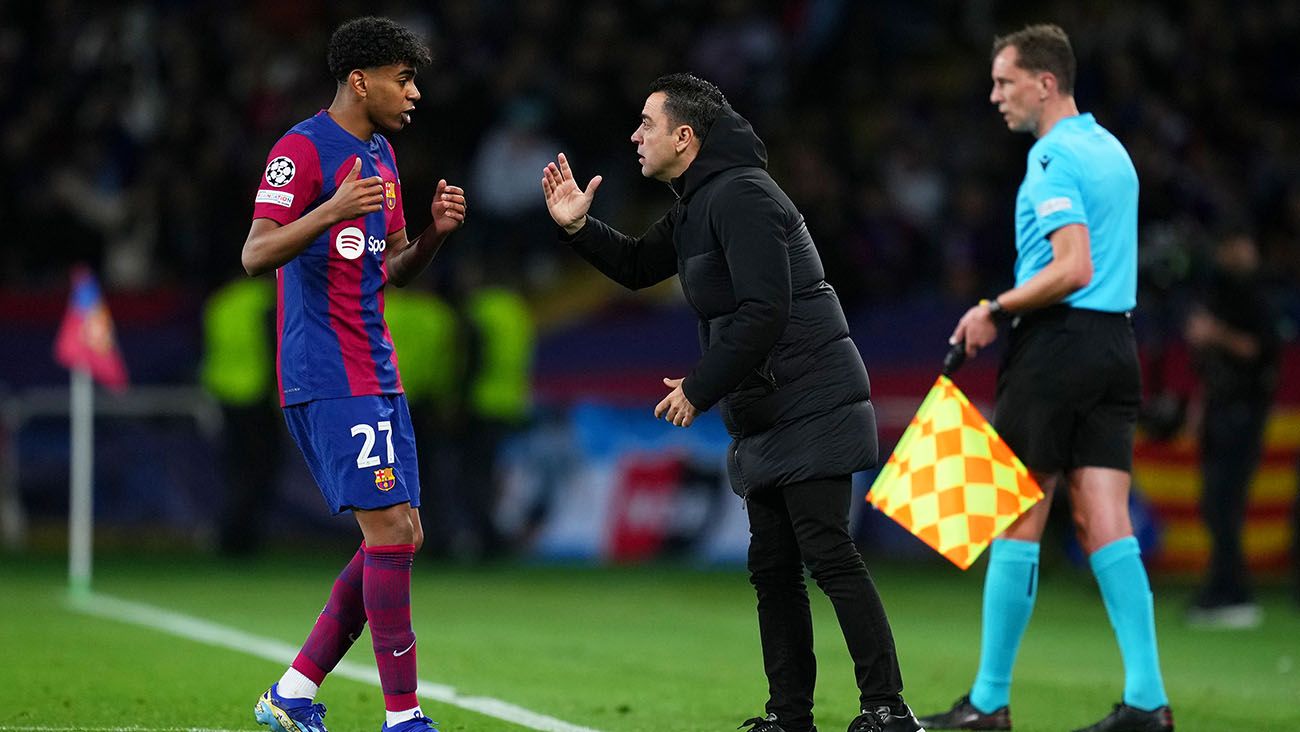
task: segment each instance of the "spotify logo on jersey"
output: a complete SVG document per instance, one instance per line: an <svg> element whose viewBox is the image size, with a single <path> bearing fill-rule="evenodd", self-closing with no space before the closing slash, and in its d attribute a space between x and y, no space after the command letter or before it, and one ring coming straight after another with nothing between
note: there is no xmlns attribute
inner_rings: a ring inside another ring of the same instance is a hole
<svg viewBox="0 0 1300 732"><path fill-rule="evenodd" d="M364 232L356 227L347 227L339 232L335 241L336 248L340 255L349 260L354 260L361 256L366 250L366 238Z"/></svg>

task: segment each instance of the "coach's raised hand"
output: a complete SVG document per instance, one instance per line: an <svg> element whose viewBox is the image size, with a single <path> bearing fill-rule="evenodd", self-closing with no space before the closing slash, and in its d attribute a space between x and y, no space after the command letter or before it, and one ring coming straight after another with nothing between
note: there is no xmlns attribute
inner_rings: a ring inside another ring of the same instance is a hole
<svg viewBox="0 0 1300 732"><path fill-rule="evenodd" d="M569 234L574 234L586 224L586 216L596 191L603 179L600 175L594 176L589 182L585 191L579 187L572 173L565 155L560 152L555 163L549 163L543 171L542 185L548 210L553 220Z"/></svg>
<svg viewBox="0 0 1300 732"><path fill-rule="evenodd" d="M361 157L357 157L350 171L339 185L330 202L338 221L347 221L381 209L384 201L382 177L374 176L363 179L359 178L362 165Z"/></svg>

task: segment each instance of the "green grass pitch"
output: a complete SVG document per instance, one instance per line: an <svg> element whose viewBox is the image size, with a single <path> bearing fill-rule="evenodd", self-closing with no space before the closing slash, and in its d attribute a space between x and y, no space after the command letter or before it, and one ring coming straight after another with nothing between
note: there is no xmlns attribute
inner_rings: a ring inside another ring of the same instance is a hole
<svg viewBox="0 0 1300 732"><path fill-rule="evenodd" d="M566 722L604 732L727 730L760 711L765 698L752 591L742 570L701 570L672 566L605 568L508 565L471 569L417 561L412 593L421 678L455 687L461 695L493 697ZM283 664L142 627L74 612L66 602L62 561L0 555L0 730L257 730L250 711L257 696L283 672ZM1278 589L1264 595L1265 622L1259 630L1232 632L1192 631L1179 622L1189 589L1157 582L1157 619L1163 666L1179 730L1300 730L1300 615ZM113 556L97 560L96 592L193 616L292 645L301 643L346 555L305 559L276 557L239 564L192 557L169 561L147 556ZM1016 731L1071 729L1094 721L1119 700L1122 678L1120 658L1091 577L1064 564L1045 569L1036 612L1020 652L1012 697ZM869 561L894 627L906 684L905 697L919 713L938 710L968 689L977 660L982 564L967 574L936 564L904 565ZM857 710L851 667L827 600L811 585L819 667L815 712L821 732L844 729ZM359 681L331 677L320 691L332 732L377 731L383 719L379 689ZM434 701L423 706L445 731L528 729L499 719ZM367 634L346 660L374 668Z"/></svg>

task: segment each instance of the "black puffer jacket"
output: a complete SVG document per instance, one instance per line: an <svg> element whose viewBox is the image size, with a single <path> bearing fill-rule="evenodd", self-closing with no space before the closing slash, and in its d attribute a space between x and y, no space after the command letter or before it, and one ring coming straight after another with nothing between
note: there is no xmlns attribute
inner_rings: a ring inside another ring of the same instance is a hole
<svg viewBox="0 0 1300 732"><path fill-rule="evenodd" d="M578 253L612 279L633 290L649 286L678 273L687 299L699 317L702 356L683 383L684 395L702 412L721 400L722 418L733 439L728 461L733 489L743 497L750 491L807 480L840 476L875 466L878 456L876 425L866 369L848 333L848 326L834 289L825 281L821 260L801 214L766 171L766 149L747 121L727 107L713 123L696 159L672 185L679 198L670 211L639 238L628 237L593 218L573 237L561 235Z"/></svg>

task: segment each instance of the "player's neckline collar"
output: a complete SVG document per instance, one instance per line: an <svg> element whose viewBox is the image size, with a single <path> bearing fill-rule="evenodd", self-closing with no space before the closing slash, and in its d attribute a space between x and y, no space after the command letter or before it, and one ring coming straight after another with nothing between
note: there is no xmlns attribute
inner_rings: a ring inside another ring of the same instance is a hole
<svg viewBox="0 0 1300 732"><path fill-rule="evenodd" d="M329 113L328 109L321 109L318 113L317 117L323 117L335 128L350 139L368 148L375 148L378 144L376 137L376 133L372 134L369 140L363 140L341 126Z"/></svg>

